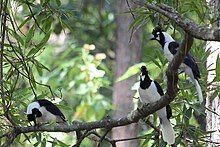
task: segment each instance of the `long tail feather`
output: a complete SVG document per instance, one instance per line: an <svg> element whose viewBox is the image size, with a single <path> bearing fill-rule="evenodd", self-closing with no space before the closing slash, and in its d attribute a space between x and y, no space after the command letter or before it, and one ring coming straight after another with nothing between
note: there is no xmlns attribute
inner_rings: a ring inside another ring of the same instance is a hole
<svg viewBox="0 0 220 147"><path fill-rule="evenodd" d="M203 101L203 97L201 88L199 83L196 79L194 83L195 83L195 86L199 100L200 103L204 102Z"/></svg>
<svg viewBox="0 0 220 147"><path fill-rule="evenodd" d="M161 123L162 134L163 140L169 144L174 144L175 142L175 133L171 124L169 120L167 119L163 119Z"/></svg>

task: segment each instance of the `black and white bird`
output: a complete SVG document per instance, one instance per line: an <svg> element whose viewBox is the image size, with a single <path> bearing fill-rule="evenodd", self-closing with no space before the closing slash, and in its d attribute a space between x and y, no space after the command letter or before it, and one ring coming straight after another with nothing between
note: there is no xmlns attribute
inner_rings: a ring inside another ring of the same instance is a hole
<svg viewBox="0 0 220 147"><path fill-rule="evenodd" d="M146 104L158 101L164 94L164 93L161 87L157 82L152 80L149 76L148 73L146 66L142 66L141 68L140 81L140 86L138 90L139 91L140 99L143 104ZM170 106L168 105L165 107L164 107L156 112L160 120L160 122L162 133L163 140L169 144L174 144L175 140L175 133L169 119L172 115L172 111Z"/></svg>
<svg viewBox="0 0 220 147"><path fill-rule="evenodd" d="M167 59L170 63L171 62L178 49L179 45L171 36L159 27L158 27L153 30L151 40L157 40L160 44L164 53L164 55ZM188 53L185 57L183 62L180 66L181 71L182 70L188 75L195 86L199 100L200 103L204 102L203 101L203 96L202 92L201 87L198 80L200 77L200 72L197 64L195 60L192 55Z"/></svg>
<svg viewBox="0 0 220 147"><path fill-rule="evenodd" d="M28 105L26 114L27 114L28 121L34 121L35 126L38 123L54 123L52 122L61 123L66 123L65 117L58 107L48 100L44 99L40 99L33 102Z"/></svg>

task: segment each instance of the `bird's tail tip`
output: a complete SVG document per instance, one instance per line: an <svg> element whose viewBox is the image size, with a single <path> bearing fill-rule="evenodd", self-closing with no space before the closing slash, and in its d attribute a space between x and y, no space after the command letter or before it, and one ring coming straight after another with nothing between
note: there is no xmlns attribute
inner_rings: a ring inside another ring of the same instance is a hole
<svg viewBox="0 0 220 147"><path fill-rule="evenodd" d="M196 89L199 100L199 103L202 103L204 99L203 98L202 90L200 85L198 81L196 79L195 85L196 83L195 87L196 85Z"/></svg>
<svg viewBox="0 0 220 147"><path fill-rule="evenodd" d="M169 120L167 119L168 120L161 122L164 124L161 124L162 134L163 140L169 144L170 144L170 145L175 143L175 133L171 124Z"/></svg>

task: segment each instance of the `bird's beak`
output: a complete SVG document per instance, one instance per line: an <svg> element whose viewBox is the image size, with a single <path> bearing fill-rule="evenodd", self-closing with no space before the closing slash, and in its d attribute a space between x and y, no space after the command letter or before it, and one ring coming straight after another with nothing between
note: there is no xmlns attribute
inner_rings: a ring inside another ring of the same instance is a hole
<svg viewBox="0 0 220 147"><path fill-rule="evenodd" d="M142 72L140 72L139 76L142 76Z"/></svg>
<svg viewBox="0 0 220 147"><path fill-rule="evenodd" d="M155 40L157 38L153 37L155 36L151 34L150 39L151 40Z"/></svg>

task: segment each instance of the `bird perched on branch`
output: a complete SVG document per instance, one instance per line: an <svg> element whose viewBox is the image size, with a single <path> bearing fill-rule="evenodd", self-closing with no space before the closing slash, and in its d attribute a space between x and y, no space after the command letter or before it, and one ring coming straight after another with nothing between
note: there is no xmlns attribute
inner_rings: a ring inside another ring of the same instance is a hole
<svg viewBox="0 0 220 147"><path fill-rule="evenodd" d="M146 66L142 66L141 68L140 81L139 93L141 102L144 104L152 103L158 101L164 94L162 89L160 85L155 81L154 81L149 77L148 72ZM169 119L172 115L172 111L170 106L168 105L165 107L164 107L156 112L160 120L160 122L162 133L163 140L169 144L174 144L175 140L175 133Z"/></svg>
<svg viewBox="0 0 220 147"><path fill-rule="evenodd" d="M164 53L164 55L167 59L170 63L177 52L178 46L179 48L179 43L178 43L167 33L159 27L157 27L153 30L151 40L157 40L160 44ZM195 60L191 54L187 53L182 64L180 65L180 69L182 70L188 75L195 86L199 100L200 103L204 102L203 101L203 97L201 87L198 80L200 77L200 72L197 64Z"/></svg>
<svg viewBox="0 0 220 147"><path fill-rule="evenodd" d="M39 99L41 100L37 100L29 104L27 108L27 117L29 122L34 121L34 124L37 125L37 123L50 123L54 122L61 123L66 123L65 117L58 107L48 100L44 99Z"/></svg>

